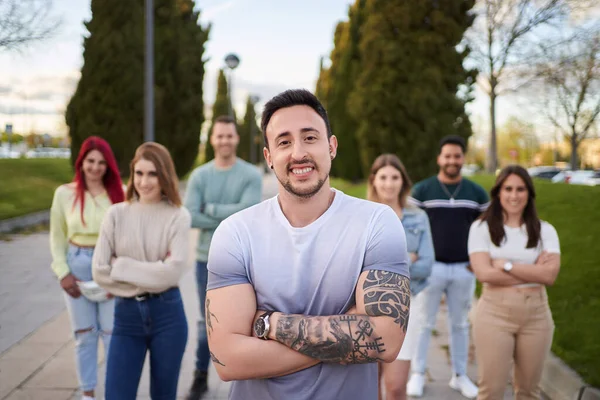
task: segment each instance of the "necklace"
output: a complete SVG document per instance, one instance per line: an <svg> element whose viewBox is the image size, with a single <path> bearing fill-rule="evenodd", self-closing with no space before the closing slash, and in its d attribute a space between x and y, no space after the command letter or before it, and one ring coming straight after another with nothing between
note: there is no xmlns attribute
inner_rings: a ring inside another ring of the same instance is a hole
<svg viewBox="0 0 600 400"><path fill-rule="evenodd" d="M456 196L459 192L461 188L462 184L462 178L457 187L452 194L450 192L444 183L442 183L438 178L438 181L441 187L445 193L449 198L451 206L452 205L454 205Z"/></svg>

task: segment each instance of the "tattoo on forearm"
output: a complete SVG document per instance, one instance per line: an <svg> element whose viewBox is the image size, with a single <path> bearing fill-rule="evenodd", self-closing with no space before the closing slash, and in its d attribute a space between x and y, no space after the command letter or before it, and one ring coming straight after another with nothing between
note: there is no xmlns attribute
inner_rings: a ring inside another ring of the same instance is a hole
<svg viewBox="0 0 600 400"><path fill-rule="evenodd" d="M221 360L220 362L217 358L212 352L208 352L210 353L211 360L214 361L212 362L218 364L222 366L224 366L226 365L221 362Z"/></svg>
<svg viewBox="0 0 600 400"><path fill-rule="evenodd" d="M205 311L206 317L206 322L208 330L208 334L210 335L214 329L212 323L212 318L214 318L219 323L218 319L215 314L210 311L210 300L208 297L206 300L206 313Z"/></svg>
<svg viewBox="0 0 600 400"><path fill-rule="evenodd" d="M319 317L305 317L297 315L281 315L278 320L276 330L276 340L301 353L325 362L348 364L359 364L380 361L379 355L385 351L384 344L381 337L377 337L369 317L356 315L347 315L331 316L325 320Z"/></svg>
<svg viewBox="0 0 600 400"><path fill-rule="evenodd" d="M407 277L394 273L385 271L371 270L367 275L366 279L363 285L365 309L367 314L371 316L388 316L394 318L394 322L400 325L404 332L406 332L409 318L410 298L410 281Z"/></svg>

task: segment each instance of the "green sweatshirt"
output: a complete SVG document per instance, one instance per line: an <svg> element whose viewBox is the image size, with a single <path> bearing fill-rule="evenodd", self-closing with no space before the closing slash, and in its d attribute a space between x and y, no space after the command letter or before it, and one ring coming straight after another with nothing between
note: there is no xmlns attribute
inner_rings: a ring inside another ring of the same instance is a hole
<svg viewBox="0 0 600 400"><path fill-rule="evenodd" d="M207 262L209 247L214 231L224 219L237 212L260 202L262 191L262 177L257 167L238 158L236 163L228 169L220 169L216 167L213 160L195 169L188 180L185 198L185 206L190 212L192 219L192 227L201 229L196 250L196 259L203 262Z"/></svg>

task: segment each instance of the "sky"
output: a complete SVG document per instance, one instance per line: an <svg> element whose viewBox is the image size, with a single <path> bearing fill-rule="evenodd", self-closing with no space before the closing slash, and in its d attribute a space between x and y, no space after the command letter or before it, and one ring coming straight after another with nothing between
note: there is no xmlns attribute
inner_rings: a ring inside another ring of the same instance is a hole
<svg viewBox="0 0 600 400"><path fill-rule="evenodd" d="M305 88L314 91L320 56L328 56L333 46L333 33L337 23L347 18L348 7L352 0L305 0L301 2L289 0L196 0L196 5L201 11L202 25L212 24L204 56L208 59L204 81L204 100L207 105L214 101L218 69L224 66L224 57L231 52L236 53L242 62L234 72L232 81L234 105L238 115L243 115L247 94L257 94L260 98L259 107L270 98L283 90L291 88ZM54 0L56 14L62 18L61 29L54 38L16 52L0 53L0 131L8 123L12 123L14 132L30 132L66 135L67 129L64 119L64 110L77 84L83 62L83 37L88 34L83 23L91 18L90 0ZM475 93L476 100L467 107L475 128L486 130L489 104L484 93L478 89ZM501 99L498 105L498 125L502 124L510 115L518 114L522 107L509 98Z"/></svg>

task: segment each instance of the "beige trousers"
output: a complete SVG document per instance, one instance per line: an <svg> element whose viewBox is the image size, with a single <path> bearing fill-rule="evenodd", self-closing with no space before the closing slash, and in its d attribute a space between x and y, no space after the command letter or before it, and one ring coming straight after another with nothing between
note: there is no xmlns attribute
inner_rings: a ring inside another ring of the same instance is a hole
<svg viewBox="0 0 600 400"><path fill-rule="evenodd" d="M473 334L479 379L479 400L503 399L511 368L514 364L513 386L516 400L540 399L539 385L545 359L550 349L554 330L554 326L545 288L535 291L519 291L515 289L494 289L484 288L481 298L478 302L473 321Z"/></svg>

